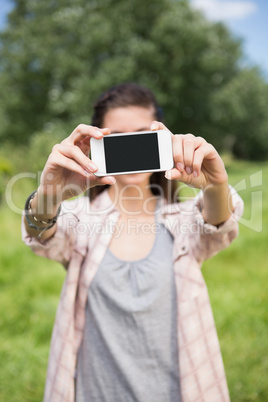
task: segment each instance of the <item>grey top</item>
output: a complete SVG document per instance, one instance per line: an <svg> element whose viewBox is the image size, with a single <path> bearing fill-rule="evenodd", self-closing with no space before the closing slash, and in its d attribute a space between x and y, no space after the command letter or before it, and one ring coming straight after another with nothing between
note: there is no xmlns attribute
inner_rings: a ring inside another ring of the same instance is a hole
<svg viewBox="0 0 268 402"><path fill-rule="evenodd" d="M92 401L111 402L175 402L180 401L180 391L178 361L176 296L172 258L173 238L163 225L159 224L153 247L147 257L136 261L125 261L119 259L108 249L89 289L88 299L86 309L86 320L84 337L78 356L76 386L76 402Z"/></svg>

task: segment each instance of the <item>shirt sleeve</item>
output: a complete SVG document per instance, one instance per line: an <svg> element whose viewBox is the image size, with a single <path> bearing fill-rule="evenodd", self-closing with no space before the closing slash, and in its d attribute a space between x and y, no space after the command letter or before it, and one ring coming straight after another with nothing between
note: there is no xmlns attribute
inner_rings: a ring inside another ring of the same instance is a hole
<svg viewBox="0 0 268 402"><path fill-rule="evenodd" d="M59 262L67 269L72 255L77 243L76 226L79 221L79 219L81 208L77 207L81 202L74 200L63 202L61 212L57 220L57 226L56 231L52 237L46 240L38 239L35 237L30 236L26 230L24 220L25 213L23 211L22 222L22 239L25 244L30 247L35 254Z"/></svg>
<svg viewBox="0 0 268 402"><path fill-rule="evenodd" d="M221 225L215 226L205 222L202 215L203 205L203 192L199 193L195 200L195 206L197 210L196 216L198 228L198 236L195 236L195 242L194 252L197 260L201 262L213 256L230 245L233 240L238 236L239 230L239 220L243 213L244 207L243 201L234 188L230 187L234 211L227 220L223 223Z"/></svg>

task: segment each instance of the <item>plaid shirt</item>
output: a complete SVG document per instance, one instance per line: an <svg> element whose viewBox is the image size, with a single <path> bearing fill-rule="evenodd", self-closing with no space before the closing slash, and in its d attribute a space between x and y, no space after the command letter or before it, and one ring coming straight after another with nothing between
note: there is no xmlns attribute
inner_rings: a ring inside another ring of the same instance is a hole
<svg viewBox="0 0 268 402"><path fill-rule="evenodd" d="M174 273L177 295L177 308L178 350L181 396L182 402L205 401L203 402L230 401L219 343L206 285L201 272L201 262L214 255L229 245L238 233L238 220L243 211L243 202L232 188L234 212L227 221L218 227L204 223L201 212L202 208L202 192L194 200L173 204L162 204L160 212L160 220L174 236L173 258L174 262ZM112 203L106 190L90 204L88 197L81 196L74 200L63 202L61 214L58 219L56 232L54 236L43 243L28 235L22 222L23 241L37 254L62 263L66 269L67 274L62 290L53 330L44 398L44 402L73 402L75 398L75 373L78 351L82 340L85 322L85 310L89 287L109 245L116 223L120 213Z"/></svg>

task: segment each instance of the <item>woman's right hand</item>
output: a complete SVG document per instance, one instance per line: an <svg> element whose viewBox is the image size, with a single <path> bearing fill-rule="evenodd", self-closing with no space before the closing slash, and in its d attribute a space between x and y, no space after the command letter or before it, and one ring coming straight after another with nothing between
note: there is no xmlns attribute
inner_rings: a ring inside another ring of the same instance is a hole
<svg viewBox="0 0 268 402"><path fill-rule="evenodd" d="M73 133L59 144L54 146L49 156L41 176L40 184L36 194L31 203L31 210L34 218L30 218L36 227L36 229L29 225L25 217L24 220L26 229L30 236L39 238L41 232L42 234L42 240L46 240L54 235L56 228L55 224L50 228L42 232L41 231L47 226L44 222L55 217L60 203L64 200L81 194L89 188L98 185L111 184L115 184L115 178L111 176L98 177L94 175L98 168L88 157L90 148L90 137L100 139L111 132L108 128L100 129L87 125L81 124L72 132Z"/></svg>
<svg viewBox="0 0 268 402"><path fill-rule="evenodd" d="M49 156L41 176L40 185L38 189L38 194L54 199L53 205L58 204L64 200L81 194L89 188L97 185L114 184L116 179L111 176L98 177L94 175L98 168L88 157L90 149L90 138L93 137L100 140L104 135L110 134L110 130L106 128L102 129L88 125L80 124L76 128L71 134L59 144L54 146Z"/></svg>

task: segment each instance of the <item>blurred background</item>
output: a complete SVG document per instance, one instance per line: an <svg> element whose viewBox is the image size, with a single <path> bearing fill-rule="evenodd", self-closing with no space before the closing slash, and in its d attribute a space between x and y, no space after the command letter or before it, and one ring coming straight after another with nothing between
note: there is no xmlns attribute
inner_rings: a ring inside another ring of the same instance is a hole
<svg viewBox="0 0 268 402"><path fill-rule="evenodd" d="M65 276L63 268L56 263L35 256L21 241L20 228L20 214L28 194L37 187L41 171L53 145L69 135L78 123L90 124L94 101L102 91L120 82L133 81L146 85L156 93L159 103L163 106L166 125L175 133L192 133L203 137L217 148L225 162L231 184L235 187L245 202L245 212L240 225L240 236L229 248L204 264L203 271L207 283L220 341L232 401L268 401L268 290L267 277L268 203L268 67L267 30L268 2L264 0L239 1L215 0L156 0L149 2L142 0L0 0L0 231L1 235L0 252L0 400L17 402L42 400L51 332L61 288Z"/></svg>

